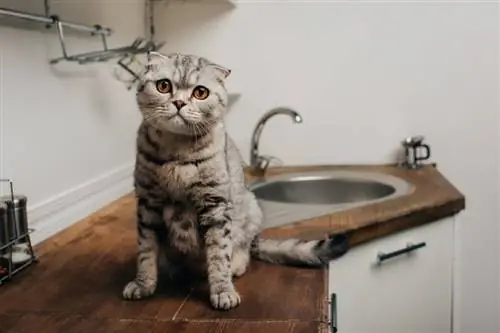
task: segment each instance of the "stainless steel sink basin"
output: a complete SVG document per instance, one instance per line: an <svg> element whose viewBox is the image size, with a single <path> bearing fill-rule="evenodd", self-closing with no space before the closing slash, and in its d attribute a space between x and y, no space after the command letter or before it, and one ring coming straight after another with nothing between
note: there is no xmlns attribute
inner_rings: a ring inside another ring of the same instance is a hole
<svg viewBox="0 0 500 333"><path fill-rule="evenodd" d="M389 175L375 172L345 171L336 170L336 171L308 172L281 175L269 178L264 181L250 184L250 188L256 196L265 216L265 227L273 227L353 208L386 200L390 200L400 196L409 194L415 190L413 186L402 179Z"/></svg>
<svg viewBox="0 0 500 333"><path fill-rule="evenodd" d="M334 178L326 176L310 177L297 177L284 180L271 181L258 185L253 188L254 193L258 199L277 202L307 204L340 204L371 200L385 197L393 194L396 190L393 186L372 180L368 180L352 178Z"/></svg>

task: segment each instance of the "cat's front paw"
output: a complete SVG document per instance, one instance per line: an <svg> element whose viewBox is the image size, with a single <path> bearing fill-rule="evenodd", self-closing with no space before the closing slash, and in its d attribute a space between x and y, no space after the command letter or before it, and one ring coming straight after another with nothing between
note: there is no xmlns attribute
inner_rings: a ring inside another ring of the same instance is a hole
<svg viewBox="0 0 500 333"><path fill-rule="evenodd" d="M155 292L155 285L145 285L141 283L136 280L133 280L126 285L123 290L122 295L124 299L129 300L137 300L148 297L152 296Z"/></svg>
<svg viewBox="0 0 500 333"><path fill-rule="evenodd" d="M224 291L214 294L210 295L211 301L211 302L214 308L222 310L228 310L236 307L241 303L241 299L238 293L234 290L230 291Z"/></svg>

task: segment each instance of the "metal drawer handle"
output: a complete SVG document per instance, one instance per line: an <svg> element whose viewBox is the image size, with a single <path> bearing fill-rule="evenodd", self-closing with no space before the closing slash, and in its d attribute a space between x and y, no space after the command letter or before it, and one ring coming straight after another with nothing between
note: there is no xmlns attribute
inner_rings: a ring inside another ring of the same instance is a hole
<svg viewBox="0 0 500 333"><path fill-rule="evenodd" d="M391 258L404 254L409 253L426 246L426 242L422 242L417 244L408 243L406 247L389 253L379 252L377 256L378 262L380 263Z"/></svg>
<svg viewBox="0 0 500 333"><path fill-rule="evenodd" d="M335 293L332 293L330 297L330 323L331 331L332 333L336 333L338 332L337 327L337 298Z"/></svg>

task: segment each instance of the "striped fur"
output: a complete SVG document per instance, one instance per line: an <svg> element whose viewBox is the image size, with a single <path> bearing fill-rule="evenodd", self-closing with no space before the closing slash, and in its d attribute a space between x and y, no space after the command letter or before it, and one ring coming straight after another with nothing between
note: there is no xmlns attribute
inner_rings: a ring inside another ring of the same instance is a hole
<svg viewBox="0 0 500 333"><path fill-rule="evenodd" d="M260 239L258 235L261 229L263 220L262 212L254 195L245 186L243 168L244 162L238 150L226 132L223 118L226 112L227 98L224 82L230 71L203 58L190 55L165 55L150 53L146 72L142 78L137 91L137 100L143 119L137 133L137 149L134 182L137 199L138 241L137 272L135 279L124 286L123 295L125 299L139 299L153 295L156 291L159 270L173 274L179 271L205 275L208 281L211 303L217 309L228 309L236 307L241 301L233 283L233 276L242 276L248 267L250 256L273 263L321 266L347 251L347 240L339 236L327 240L303 241L293 239L280 241ZM192 96L192 89L199 84L205 86L211 92L205 100L198 100ZM156 80L169 79L172 83L173 91L161 94L156 88ZM179 109L172 101L183 101L185 105Z"/></svg>

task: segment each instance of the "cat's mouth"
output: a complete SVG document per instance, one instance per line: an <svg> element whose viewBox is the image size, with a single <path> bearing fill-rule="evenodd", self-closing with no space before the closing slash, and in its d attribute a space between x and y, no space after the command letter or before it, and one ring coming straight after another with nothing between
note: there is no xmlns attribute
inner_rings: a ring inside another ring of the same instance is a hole
<svg viewBox="0 0 500 333"><path fill-rule="evenodd" d="M166 117L166 121L170 121L169 122L177 118L178 118L186 125L191 125L185 117L183 117L179 112L171 116Z"/></svg>
<svg viewBox="0 0 500 333"><path fill-rule="evenodd" d="M178 116L184 124L184 125L189 126L190 124L186 118L179 113L177 113L176 116Z"/></svg>
<svg viewBox="0 0 500 333"><path fill-rule="evenodd" d="M162 128L172 133L177 134L188 135L192 135L196 130L192 128L197 127L196 123L191 122L185 117L179 113L175 113L177 114L162 117L157 120L157 126Z"/></svg>

